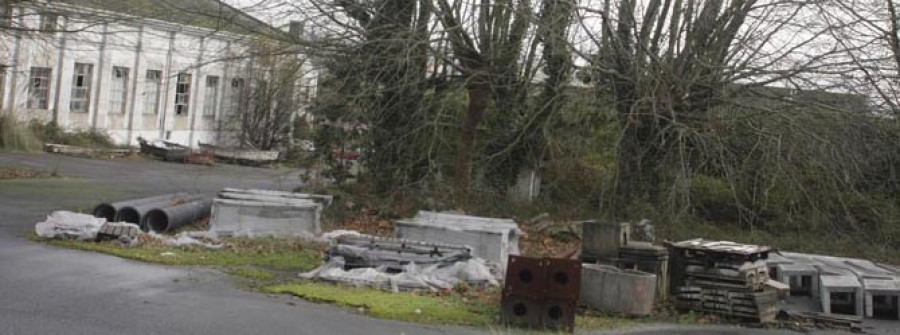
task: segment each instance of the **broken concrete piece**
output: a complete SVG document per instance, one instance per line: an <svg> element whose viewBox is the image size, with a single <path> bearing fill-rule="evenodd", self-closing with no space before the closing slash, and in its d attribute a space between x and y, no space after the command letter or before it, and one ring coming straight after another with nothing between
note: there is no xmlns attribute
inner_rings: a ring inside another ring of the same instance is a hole
<svg viewBox="0 0 900 335"><path fill-rule="evenodd" d="M282 203L225 199L214 199L210 224L210 232L216 236L297 236L309 238L313 238L321 233L321 225L320 221L322 205L317 203Z"/></svg>
<svg viewBox="0 0 900 335"><path fill-rule="evenodd" d="M118 240L124 237L129 241L136 239L139 235L143 233L137 224L122 222L107 222L102 225L98 231L96 241L107 240L111 240L113 239Z"/></svg>
<svg viewBox="0 0 900 335"><path fill-rule="evenodd" d="M656 288L656 275L633 270L622 270L612 266L596 264L582 264L580 304L603 312L639 316L646 316L652 313Z"/></svg>
<svg viewBox="0 0 900 335"><path fill-rule="evenodd" d="M65 211L55 211L48 216L46 220L35 225L35 232L38 236L48 238L76 238L80 240L91 240L95 239L100 228L106 222L106 218L97 218L90 215Z"/></svg>
<svg viewBox="0 0 900 335"><path fill-rule="evenodd" d="M394 237L413 240L443 243L453 245L464 245L472 248L473 255L483 259L497 268L499 273L505 273L506 265L509 255L517 255L519 251L518 239L522 232L514 221L510 219L498 219L461 215L421 211L413 218L401 220L395 223Z"/></svg>

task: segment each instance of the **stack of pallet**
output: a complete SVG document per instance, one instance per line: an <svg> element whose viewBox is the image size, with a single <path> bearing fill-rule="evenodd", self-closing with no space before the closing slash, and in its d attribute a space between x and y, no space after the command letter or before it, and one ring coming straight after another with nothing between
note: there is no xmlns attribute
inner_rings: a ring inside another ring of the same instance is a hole
<svg viewBox="0 0 900 335"><path fill-rule="evenodd" d="M697 239L674 243L669 243L672 276L671 289L677 309L690 310L765 323L773 321L777 312L778 291L768 286L769 278L768 269L764 260L768 257L769 247Z"/></svg>

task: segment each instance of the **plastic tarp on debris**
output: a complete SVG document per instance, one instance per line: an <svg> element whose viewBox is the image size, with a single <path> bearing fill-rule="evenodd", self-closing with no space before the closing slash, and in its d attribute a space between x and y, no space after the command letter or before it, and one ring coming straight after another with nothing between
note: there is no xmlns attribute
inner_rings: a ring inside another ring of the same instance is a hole
<svg viewBox="0 0 900 335"><path fill-rule="evenodd" d="M101 227L106 222L106 218L96 218L91 215L83 214L67 211L55 211L48 216L46 221L35 224L35 231L38 236L49 238L75 238L81 240L91 240L96 238L97 234Z"/></svg>
<svg viewBox="0 0 900 335"><path fill-rule="evenodd" d="M301 278L322 280L360 286L369 286L391 291L422 290L436 291L449 289L462 282L478 285L499 285L490 268L483 259L471 257L469 247L370 236L342 230L339 234L325 234L333 239L332 248L328 251L326 262L319 268L306 273L300 274Z"/></svg>

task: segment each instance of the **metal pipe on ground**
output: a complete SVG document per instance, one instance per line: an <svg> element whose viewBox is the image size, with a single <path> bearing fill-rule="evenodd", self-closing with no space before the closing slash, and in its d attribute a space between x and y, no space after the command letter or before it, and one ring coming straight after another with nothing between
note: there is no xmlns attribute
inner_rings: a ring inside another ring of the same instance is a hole
<svg viewBox="0 0 900 335"><path fill-rule="evenodd" d="M144 219L144 224L151 231L158 233L167 232L192 223L198 220L209 216L211 212L212 199L203 199L174 206L154 209L148 212Z"/></svg>
<svg viewBox="0 0 900 335"><path fill-rule="evenodd" d="M154 209L168 207L197 200L202 199L203 195L197 195L179 194L177 195L165 197L141 203L121 207L116 215L115 220L119 222L126 222L140 225L143 231L149 230L144 223L144 219L147 213Z"/></svg>
<svg viewBox="0 0 900 335"><path fill-rule="evenodd" d="M111 223L115 220L119 210L127 206L139 205L143 203L154 202L176 196L182 196L187 194L185 193L174 193L172 194L168 194L144 198L134 199L111 203L102 203L96 206L93 211L93 216L100 218L104 218Z"/></svg>

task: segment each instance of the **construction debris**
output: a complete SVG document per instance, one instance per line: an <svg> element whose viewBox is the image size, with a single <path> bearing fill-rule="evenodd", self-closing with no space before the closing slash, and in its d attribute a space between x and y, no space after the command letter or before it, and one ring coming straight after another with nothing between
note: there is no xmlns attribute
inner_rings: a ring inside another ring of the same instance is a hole
<svg viewBox="0 0 900 335"><path fill-rule="evenodd" d="M48 238L73 238L86 241L96 239L98 233L102 225L106 223L106 219L102 218L97 218L90 215L71 212L69 211L55 211L48 216L46 220L35 225L35 231L38 236Z"/></svg>
<svg viewBox="0 0 900 335"><path fill-rule="evenodd" d="M398 238L423 241L436 242L454 245L464 245L472 248L473 255L485 260L500 273L504 273L508 256L519 254L519 238L522 234L515 221L508 219L497 219L454 214L420 211L415 217L397 221L394 227L394 235Z"/></svg>
<svg viewBox="0 0 900 335"><path fill-rule="evenodd" d="M477 285L498 285L489 268L482 259L472 257L467 247L362 235L357 233L343 232L334 237L332 246L326 255L326 262L319 268L306 273L300 274L301 278L322 280L358 286L367 286L392 291L426 290L431 291L447 290L462 282Z"/></svg>
<svg viewBox="0 0 900 335"><path fill-rule="evenodd" d="M581 291L582 267L581 263L576 260L544 258L533 258L512 255L509 258L501 301L501 322L508 325L518 325L536 328L545 328L561 330L574 332L575 307Z"/></svg>
<svg viewBox="0 0 900 335"><path fill-rule="evenodd" d="M227 188L219 193L219 198L214 200L212 207L211 232L218 236L298 236L308 238L313 238L321 234L321 213L323 206L330 204L332 200L331 196L263 190L247 190Z"/></svg>
<svg viewBox="0 0 900 335"><path fill-rule="evenodd" d="M668 296L668 291L669 279L668 275L669 253L665 247L658 246L648 242L641 242L631 241L620 248L616 264L620 269L627 269L636 270L656 275L656 302L663 302L667 300Z"/></svg>
<svg viewBox="0 0 900 335"><path fill-rule="evenodd" d="M131 149L101 149L85 148L76 146L60 144L46 143L44 145L44 151L50 153L54 153L72 156L83 157L99 157L111 159L125 157L131 154Z"/></svg>
<svg viewBox="0 0 900 335"><path fill-rule="evenodd" d="M769 281L768 268L764 262L772 248L761 246L739 244L730 242L697 239L675 243L667 243L672 257L672 270L671 285L675 299L676 308L721 315L764 323L773 321L777 311L778 291L765 284Z"/></svg>
<svg viewBox="0 0 900 335"><path fill-rule="evenodd" d="M778 314L778 318L789 323L791 328L804 332L814 329L834 329L858 333L862 332L861 317L813 312L802 312L783 310Z"/></svg>
<svg viewBox="0 0 900 335"><path fill-rule="evenodd" d="M785 252L774 255L767 261L770 268L774 270L776 279L790 287L790 297L795 298L807 297L819 302L823 312L832 313L900 320L900 272L893 268L864 260L857 259Z"/></svg>
<svg viewBox="0 0 900 335"><path fill-rule="evenodd" d="M122 222L105 222L100 228L96 237L96 241L117 240L130 245L137 239L137 237L143 233L137 224Z"/></svg>

